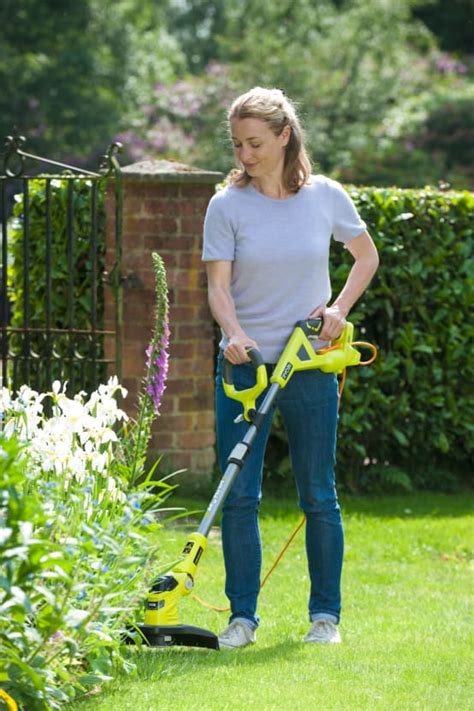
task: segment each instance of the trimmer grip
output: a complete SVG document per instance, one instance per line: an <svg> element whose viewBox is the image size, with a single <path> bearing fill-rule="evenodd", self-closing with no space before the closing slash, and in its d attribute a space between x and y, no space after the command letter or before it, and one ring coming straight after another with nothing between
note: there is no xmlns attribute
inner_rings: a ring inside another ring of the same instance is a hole
<svg viewBox="0 0 474 711"><path fill-rule="evenodd" d="M233 383L233 365L226 359L224 359L222 375L224 391L227 396L238 401L242 404L244 411L243 415L245 420L251 421L256 409L256 398L263 392L267 386L268 382L267 372L262 355L256 348L248 348L247 352L252 363L255 368L256 377L255 384L249 388L242 390L236 390Z"/></svg>
<svg viewBox="0 0 474 711"><path fill-rule="evenodd" d="M307 319L299 321L295 324L295 327L300 327L308 338L313 338L318 337L323 327L323 317L319 317L315 319Z"/></svg>
<svg viewBox="0 0 474 711"><path fill-rule="evenodd" d="M263 358L259 350L255 348L247 348L246 351L252 363L257 371L258 367L264 364ZM224 358L223 367L223 379L225 383L229 385L233 385L233 366L228 360Z"/></svg>

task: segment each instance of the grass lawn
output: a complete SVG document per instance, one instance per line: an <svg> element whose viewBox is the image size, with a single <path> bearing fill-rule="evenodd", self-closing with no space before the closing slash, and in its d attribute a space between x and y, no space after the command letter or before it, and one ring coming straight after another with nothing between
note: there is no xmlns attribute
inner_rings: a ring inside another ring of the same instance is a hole
<svg viewBox="0 0 474 711"><path fill-rule="evenodd" d="M237 651L211 651L177 648L139 652L137 677L119 677L99 695L70 706L76 711L198 711L313 709L355 711L359 709L460 711L474 709L472 609L472 562L468 551L473 539L473 497L418 494L401 497L342 499L346 544L343 588L342 645L326 646L302 644L301 640L309 627L306 610L308 583L302 530L260 595L259 613L262 617L256 645ZM266 498L262 506L261 525L264 544L264 573L301 517L292 499ZM216 605L226 605L223 589L224 574L217 528L211 532L209 547L197 574L196 593ZM227 624L227 615L207 610L188 597L181 604L181 621L219 631ZM163 559L175 559L186 539L186 529L182 524L163 533ZM196 508L197 501L185 501L186 508ZM197 502L204 509L207 502Z"/></svg>

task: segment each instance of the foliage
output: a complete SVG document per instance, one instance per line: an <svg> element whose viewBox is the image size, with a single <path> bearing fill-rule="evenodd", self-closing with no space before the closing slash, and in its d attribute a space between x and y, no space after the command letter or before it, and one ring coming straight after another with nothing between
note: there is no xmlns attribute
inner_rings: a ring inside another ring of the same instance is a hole
<svg viewBox="0 0 474 711"><path fill-rule="evenodd" d="M124 144L125 152L131 160L141 160L151 156L160 157L177 157L182 161L206 165L212 164L213 169L228 169L231 153L225 118L226 110L234 97L245 85L236 83L231 76L229 66L213 62L208 65L203 73L198 76L189 76L170 85L160 83L155 86L153 98L142 107L141 115L134 123L133 127L117 135L116 139Z"/></svg>
<svg viewBox="0 0 474 711"><path fill-rule="evenodd" d="M238 17L232 17L233 37L238 25L244 40L232 46L236 70L251 84L276 84L298 102L305 125L311 154L325 173L350 164L352 151L358 146L370 144L374 129L383 119L389 107L408 91L412 92L423 77L423 68L416 61L421 50L429 50L431 39L420 24L413 25L410 15L410 2L389 3L384 0L370 0L346 3L340 10L330 2L316 3L306 0L290 4L283 0L276 2L266 0L257 7L247 2L247 12ZM224 45L230 52L231 40ZM267 32L273 26L274 32Z"/></svg>
<svg viewBox="0 0 474 711"><path fill-rule="evenodd" d="M51 277L50 289L51 299L51 328L62 329L72 328L90 330L92 326L93 283L92 232L91 202L92 198L92 181L87 179L65 180L51 180L51 251L50 255ZM47 284L47 244L45 235L47 210L46 181L41 179L29 180L28 214L29 228L29 258L28 279L30 328L44 328L46 324ZM25 220L25 209L23 194L16 196L9 231L8 297L11 305L11 326L24 327L24 307L25 261L23 233ZM104 297L102 276L105 262L105 242L104 238L105 220L104 199L105 189L104 180L99 180L97 184L97 252L95 259L97 319L96 328L103 328ZM54 378L71 378L73 373L68 363L70 344L69 337L57 334L55 338L55 351L61 357L54 359ZM68 212L69 190L72 196L73 273L74 303L73 310L68 295L68 286L71 275L67 255L68 233ZM89 339L75 335L75 351L88 360L92 357ZM44 380L45 372L40 359L30 382L36 382L39 390L51 385ZM41 355L46 347L41 335L30 334L32 349ZM21 339L12 335L11 344L13 349L21 352ZM88 371L84 374L83 387L90 388L92 381L92 373ZM97 345L96 359L103 357L103 344L100 340ZM78 383L83 378L78 365L74 372Z"/></svg>
<svg viewBox="0 0 474 711"><path fill-rule="evenodd" d="M135 665L124 657L121 647L126 622L134 619L158 547L150 543L149 532L160 528L153 514L172 490L170 485L152 479L154 468L144 477L144 456L133 444L141 440L136 429L142 427L141 439L148 442L151 418L130 424L115 400L125 392L114 377L87 398L83 392L70 399L57 380L51 392L40 394L23 385L15 399L5 388L1 393L0 410L3 422L0 437L0 683L3 689L23 707L33 711L47 711L60 707L112 677L117 670L131 673ZM117 437L116 428L123 421L128 427ZM167 289L162 281L156 289ZM45 411L49 400L51 416ZM156 324L158 334L164 326ZM166 299L166 292L158 300Z"/></svg>
<svg viewBox="0 0 474 711"><path fill-rule="evenodd" d="M67 0L59 13L53 0L5 0L0 11L0 78L4 91L0 99L0 129L9 134L15 124L27 135L33 151L95 166L98 149L120 133L127 145L130 160L162 156L226 171L231 165L231 152L225 149L225 110L233 97L253 85L278 85L297 101L305 123L312 156L326 174L359 183L415 185L421 186L432 181L429 146L421 142L407 160L396 160L411 136L400 135L400 141L390 142L391 111L412 115L411 103L447 87L461 89L472 83L473 65L465 47L470 25L469 0L453 0L448 9L441 0L319 0L267 0L238 2L195 0L85 0L80 4ZM462 189L471 174L434 158L440 178ZM448 164L454 161L449 141L445 147Z"/></svg>
<svg viewBox="0 0 474 711"><path fill-rule="evenodd" d="M79 3L72 0L63 0L59 9L56 0L5 0L0 7L0 80L3 90L0 96L0 134L10 134L15 126L30 139L33 152L61 157L67 162L95 164L95 157L111 139L122 121L129 121L151 86L159 80L170 81L184 62L175 41L168 36L164 24L164 10L155 3L139 3L132 0L85 0Z"/></svg>
<svg viewBox="0 0 474 711"><path fill-rule="evenodd" d="M474 197L471 193L442 192L431 189L417 190L350 188L350 193L380 251L381 265L372 285L348 317L356 326L356 340L367 340L377 345L380 354L372 367L350 368L341 404L338 449L338 478L350 490L408 489L412 486L445 490L455 487L458 482L453 471L467 470L472 459L474 416L470 375L474 369L473 352L469 346L474 336L471 315L473 307L473 275ZM332 287L334 295L339 292L347 276L351 260L349 255L333 249ZM272 467L282 454L281 441L287 438L278 421L274 434Z"/></svg>
<svg viewBox="0 0 474 711"><path fill-rule="evenodd" d="M410 98L400 105L393 108L378 130L377 148L362 147L354 152L354 165L340 170L340 177L349 182L366 183L370 181L378 185L398 184L408 188L427 183L434 185L447 183L454 186L474 186L474 131L472 127L472 117L474 110L474 86L449 84ZM456 63L449 60L452 72L456 72Z"/></svg>
<svg viewBox="0 0 474 711"><path fill-rule="evenodd" d="M413 9L414 16L422 20L431 31L436 35L443 50L467 55L472 53L472 15L473 9L471 0L452 0L448 3L438 0L432 0Z"/></svg>
<svg viewBox="0 0 474 711"><path fill-rule="evenodd" d="M381 0L350 1L346 3L274 0L233 4L218 2L211 5L195 0L170 4L169 27L185 48L193 74L170 85L160 83L155 90L156 102L147 102L134 126L120 136L130 146L129 155L137 159L151 155L173 157L227 171L233 162L225 137L225 112L234 97L252 85L277 85L296 101L305 125L310 153L323 171L345 180L359 183L422 185L443 179L463 188L472 178L469 161L457 152L448 129L431 130L429 119L434 97L469 90L469 63L438 52L433 36L412 12L421 4L415 0L392 3ZM463 148L467 142L467 120L458 116L466 131L457 133L457 141ZM437 98L440 114L453 97ZM441 149L437 141L439 132L447 137ZM421 119L425 105L426 124ZM398 134L393 131L394 116Z"/></svg>
<svg viewBox="0 0 474 711"><path fill-rule="evenodd" d="M110 677L115 667L128 668L120 653L120 629L143 588L143 572L151 553L143 528L151 520L142 508L149 497L141 492L132 493L110 468L105 474L91 468L83 472L77 451L68 450L68 428L57 417L50 422L56 433L58 450L64 440L63 457L54 456L55 465L48 469L48 454L42 449L43 462L37 463L38 445L36 441L34 460L25 451L22 457L16 440L3 434L1 443L2 539L0 550L1 578L0 592L2 685L19 703L30 709L57 708L79 691L83 691Z"/></svg>

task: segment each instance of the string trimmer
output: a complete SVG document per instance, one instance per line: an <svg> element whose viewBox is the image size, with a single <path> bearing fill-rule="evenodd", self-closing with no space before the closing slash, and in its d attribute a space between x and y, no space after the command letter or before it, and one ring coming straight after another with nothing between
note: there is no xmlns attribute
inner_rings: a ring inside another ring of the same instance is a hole
<svg viewBox="0 0 474 711"><path fill-rule="evenodd" d="M371 344L353 342L353 325L347 322L340 337L329 347L316 352L311 341L317 340L322 328L323 322L321 318L301 321L297 323L270 379L270 386L261 404L257 409L256 400L268 385L267 371L261 355L257 349L249 349L248 354L256 371L256 384L248 389L236 390L233 384L232 365L224 360L223 383L226 395L241 402L243 409L243 418L250 424L245 435L230 453L224 474L196 532L190 535L182 552L183 558L172 570L154 581L146 599L144 624L138 624L131 628L125 642L133 644L141 639L151 647L163 647L175 645L219 649L218 637L209 630L187 625L179 624L178 603L182 597L190 594L194 587L194 578L198 564L206 548L208 534L235 480L243 466L263 421L269 412L280 389L285 388L294 372L318 368L325 372L342 373L346 367L361 364L361 353L353 346L362 345L375 349Z"/></svg>

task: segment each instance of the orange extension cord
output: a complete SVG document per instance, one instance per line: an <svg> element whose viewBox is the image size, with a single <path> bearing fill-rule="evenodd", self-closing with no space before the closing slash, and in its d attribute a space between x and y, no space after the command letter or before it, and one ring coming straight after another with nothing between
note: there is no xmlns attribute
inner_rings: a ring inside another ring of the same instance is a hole
<svg viewBox="0 0 474 711"><path fill-rule="evenodd" d="M299 532L305 523L307 517L303 516L300 520L287 541L277 556L274 562L266 574L260 586L260 590L262 589L278 565L296 536ZM365 347L371 349L373 354L369 360L362 361L357 365L369 365L373 363L377 357L378 352L375 345L365 342L360 341L352 343L353 346ZM207 602L195 594L191 597L203 606L214 611L222 613L231 611L229 607L218 607ZM346 381L346 367L342 373L339 388L339 405ZM339 345L335 345L324 348L317 352L322 353L338 349Z"/></svg>

